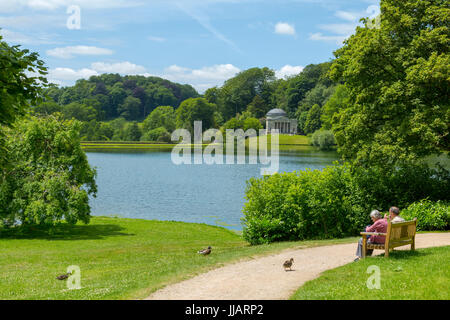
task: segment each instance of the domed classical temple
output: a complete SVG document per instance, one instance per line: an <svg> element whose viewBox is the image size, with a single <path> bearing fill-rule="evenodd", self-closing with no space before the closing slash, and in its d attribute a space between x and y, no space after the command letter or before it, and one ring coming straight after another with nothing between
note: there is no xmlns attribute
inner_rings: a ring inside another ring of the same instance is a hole
<svg viewBox="0 0 450 320"><path fill-rule="evenodd" d="M266 118L266 126L267 134L270 134L273 129L278 129L279 133L286 134L293 134L291 135L297 134L297 126L298 124L296 119L289 119L287 114L284 110L280 109L272 109L267 113Z"/></svg>

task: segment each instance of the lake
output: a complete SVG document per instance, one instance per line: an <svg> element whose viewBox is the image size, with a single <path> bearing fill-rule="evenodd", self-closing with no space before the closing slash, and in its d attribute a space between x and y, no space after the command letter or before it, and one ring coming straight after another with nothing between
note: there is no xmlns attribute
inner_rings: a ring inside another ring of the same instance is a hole
<svg viewBox="0 0 450 320"><path fill-rule="evenodd" d="M246 181L252 177L261 177L259 168L268 166L260 164L254 165L248 164L236 165L176 165L172 163L170 150L129 151L99 150L87 152L89 163L97 169L98 174L97 178L98 190L97 198L90 199L92 215L99 216L115 216L155 220L171 220L224 226L231 229L241 230L242 209L245 202L245 195ZM308 150L290 151L280 151L280 167L279 172L288 172L307 169L321 169L337 160L339 156L334 152L325 152L317 151L312 148Z"/></svg>

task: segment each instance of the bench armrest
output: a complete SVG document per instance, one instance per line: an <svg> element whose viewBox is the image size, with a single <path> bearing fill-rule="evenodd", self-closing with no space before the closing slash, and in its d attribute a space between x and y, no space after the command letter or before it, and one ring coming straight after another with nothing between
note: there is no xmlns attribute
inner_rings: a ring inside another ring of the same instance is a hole
<svg viewBox="0 0 450 320"><path fill-rule="evenodd" d="M385 236L388 234L386 233L369 232L362 232L359 234L364 235L370 235L381 236Z"/></svg>

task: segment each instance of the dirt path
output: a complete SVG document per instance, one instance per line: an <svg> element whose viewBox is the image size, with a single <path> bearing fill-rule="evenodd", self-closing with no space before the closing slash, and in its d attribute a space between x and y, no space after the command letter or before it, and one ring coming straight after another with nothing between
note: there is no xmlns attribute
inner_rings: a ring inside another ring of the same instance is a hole
<svg viewBox="0 0 450 320"><path fill-rule="evenodd" d="M232 264L205 273L188 280L168 286L149 296L146 300L269 300L288 299L302 284L319 276L323 271L341 266L350 262L355 258L356 244L336 245L294 250L286 250L278 254ZM429 234L418 234L416 238L416 248L421 248L450 245L450 233L431 233ZM281 264L292 256L295 260L292 272L285 272ZM377 250L373 254L383 253L383 251ZM409 245L402 248L408 249Z"/></svg>

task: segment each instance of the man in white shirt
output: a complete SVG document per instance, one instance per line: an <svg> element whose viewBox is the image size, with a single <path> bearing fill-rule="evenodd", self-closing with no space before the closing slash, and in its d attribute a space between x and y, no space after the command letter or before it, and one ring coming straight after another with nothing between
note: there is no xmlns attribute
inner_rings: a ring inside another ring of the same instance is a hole
<svg viewBox="0 0 450 320"><path fill-rule="evenodd" d="M389 211L389 216L385 215L384 217L385 219L389 218L389 220L393 223L397 223L406 221L399 215L400 212L399 208L395 207L391 207Z"/></svg>

